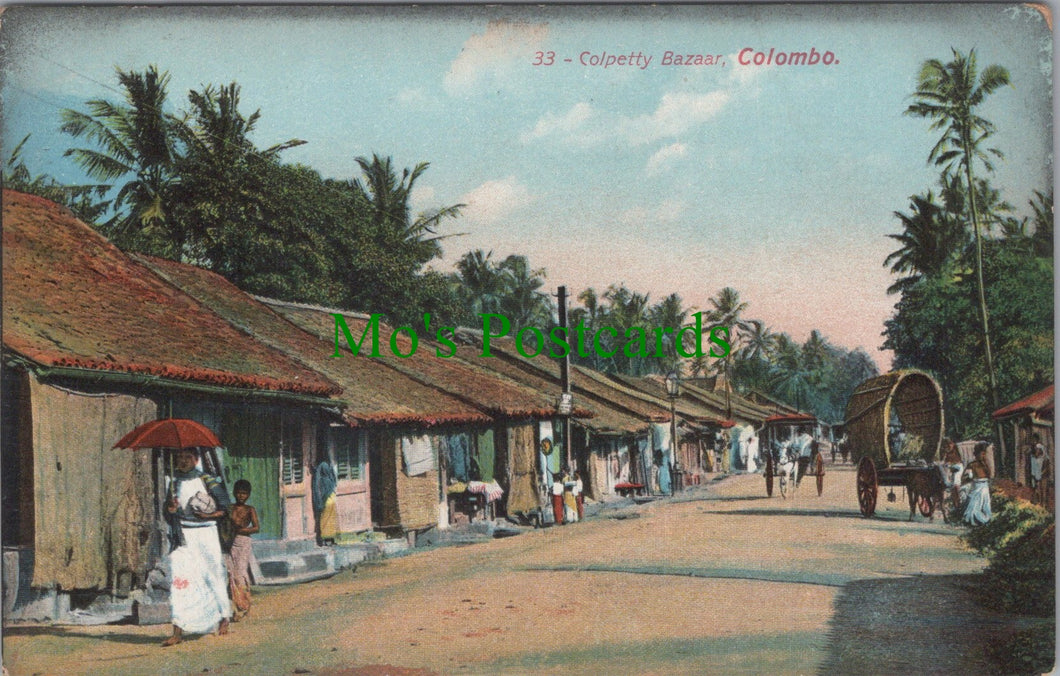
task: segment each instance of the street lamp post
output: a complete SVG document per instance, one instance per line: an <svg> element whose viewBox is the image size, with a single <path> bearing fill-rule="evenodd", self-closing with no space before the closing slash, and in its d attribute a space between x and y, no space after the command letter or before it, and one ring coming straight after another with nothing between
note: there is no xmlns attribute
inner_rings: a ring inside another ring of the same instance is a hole
<svg viewBox="0 0 1060 676"><path fill-rule="evenodd" d="M677 428L675 402L680 393L680 378L678 372L672 371L665 377L665 384L670 404L671 420L671 456L672 460L671 471L671 482L672 492L683 490L683 477L679 459L677 439Z"/></svg>

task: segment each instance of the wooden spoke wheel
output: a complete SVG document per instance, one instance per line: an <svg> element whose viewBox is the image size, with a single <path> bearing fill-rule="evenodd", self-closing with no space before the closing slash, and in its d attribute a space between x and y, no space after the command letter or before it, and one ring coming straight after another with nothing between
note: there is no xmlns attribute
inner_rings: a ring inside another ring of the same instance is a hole
<svg viewBox="0 0 1060 676"><path fill-rule="evenodd" d="M766 486L767 497L772 497L773 493L774 480L773 471L773 460L771 452L766 457L765 473L764 471Z"/></svg>
<svg viewBox="0 0 1060 676"><path fill-rule="evenodd" d="M817 495L821 496L823 491L824 479L824 463L822 454L817 453L814 465L814 471L816 478Z"/></svg>
<svg viewBox="0 0 1060 676"><path fill-rule="evenodd" d="M866 456L860 459L857 469L857 476L856 480L858 500L861 512L866 517L872 517L875 511L878 496L877 473L872 459Z"/></svg>

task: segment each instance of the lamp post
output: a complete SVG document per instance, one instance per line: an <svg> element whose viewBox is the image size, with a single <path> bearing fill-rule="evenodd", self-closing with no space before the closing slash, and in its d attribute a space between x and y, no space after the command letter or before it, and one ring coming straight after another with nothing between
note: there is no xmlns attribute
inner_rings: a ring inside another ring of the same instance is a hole
<svg viewBox="0 0 1060 676"><path fill-rule="evenodd" d="M671 456L672 460L671 471L671 479L672 493L683 489L683 479L678 452L675 402L680 393L680 377L676 371L671 371L665 378L666 389L670 404L671 420Z"/></svg>

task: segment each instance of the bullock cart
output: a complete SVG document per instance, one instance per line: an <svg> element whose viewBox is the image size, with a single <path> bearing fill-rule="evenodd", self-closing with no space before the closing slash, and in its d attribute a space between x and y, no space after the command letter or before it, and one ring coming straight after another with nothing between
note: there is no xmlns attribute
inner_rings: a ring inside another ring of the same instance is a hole
<svg viewBox="0 0 1060 676"><path fill-rule="evenodd" d="M760 448L764 450L765 458L764 474L767 496L772 497L775 481L781 474L778 470L778 464L783 462L783 458L777 457L773 452L778 444L789 444L793 442L801 428L811 428L817 425L817 420L813 415L805 414L788 414L768 417L759 432ZM814 443L805 476L814 476L818 496L822 494L825 474L823 458L818 445ZM801 474L797 479L802 480Z"/></svg>
<svg viewBox="0 0 1060 676"><path fill-rule="evenodd" d="M935 462L938 456L944 429L943 399L940 387L928 374L914 370L898 370L867 380L855 389L847 404L845 425L853 461L857 465L856 477L857 497L861 513L867 518L875 514L879 486L895 487L902 486L909 491L911 518L915 506L924 517L931 517L936 507L941 507L945 487Z"/></svg>

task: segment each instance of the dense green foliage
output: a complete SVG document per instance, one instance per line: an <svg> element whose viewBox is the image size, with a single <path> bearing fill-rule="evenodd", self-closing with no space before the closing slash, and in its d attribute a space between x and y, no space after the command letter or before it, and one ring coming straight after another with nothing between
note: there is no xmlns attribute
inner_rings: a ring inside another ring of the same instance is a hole
<svg viewBox="0 0 1060 676"><path fill-rule="evenodd" d="M925 62L913 104L906 112L933 120L932 128L944 132L929 154L929 161L941 167L939 201L931 191L911 197L909 212L895 212L903 231L891 236L902 245L883 262L901 276L889 291L901 294L892 316L886 323L884 347L894 350L896 368L914 367L928 371L938 379L945 395L948 433L955 438L992 437L991 412L998 406L1040 389L1053 381L1053 314L1052 195L1036 191L1030 203L1032 218L1019 219L986 178L974 176L973 166L992 171L989 157L1001 157L1000 151L984 147L995 127L974 112L985 97L1008 83L1008 72L995 65L978 72L973 51L967 56L954 51L954 60L945 64L933 60Z"/></svg>

